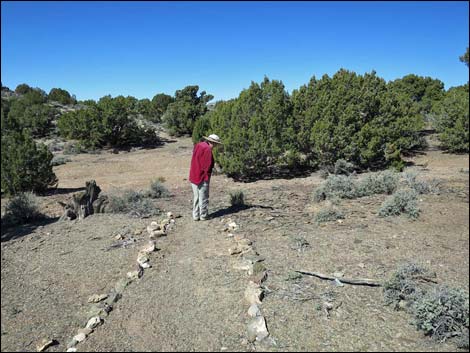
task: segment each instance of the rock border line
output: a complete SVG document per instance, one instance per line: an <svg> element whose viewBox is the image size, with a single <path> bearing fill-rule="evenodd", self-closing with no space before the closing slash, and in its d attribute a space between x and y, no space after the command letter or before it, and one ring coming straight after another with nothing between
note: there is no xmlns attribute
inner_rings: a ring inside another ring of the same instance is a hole
<svg viewBox="0 0 470 353"><path fill-rule="evenodd" d="M157 250L156 243L158 238L166 236L171 229L175 226L175 218L172 212L167 212L167 217L160 222L152 221L147 227L147 231L149 235L149 239L148 244L143 247L138 253L135 270L127 272L126 277L117 281L112 289L106 294L93 294L88 300L89 303L93 303L87 314L87 318L86 323L83 328L78 328L77 333L67 345L67 352L76 352L78 344L86 340L89 335L93 333L95 328L103 324L116 303L120 300L126 287L134 281L141 278L146 270L151 268L149 255Z"/></svg>
<svg viewBox="0 0 470 353"><path fill-rule="evenodd" d="M247 339L249 343L262 342L266 342L270 334L266 325L266 320L263 315L260 307L264 296L264 291L261 285L267 278L267 268L263 265L264 258L260 257L258 253L255 249L252 241L241 234L233 234L239 230L239 226L229 218L228 220L222 219L221 222L227 222L222 230L229 233L226 235L233 240L234 246L230 247L228 251L230 256L237 256L239 260L231 267L234 269L244 271L249 275L247 287L244 292L244 300L248 305L247 314L249 318L246 328ZM275 343L271 336L271 343Z"/></svg>

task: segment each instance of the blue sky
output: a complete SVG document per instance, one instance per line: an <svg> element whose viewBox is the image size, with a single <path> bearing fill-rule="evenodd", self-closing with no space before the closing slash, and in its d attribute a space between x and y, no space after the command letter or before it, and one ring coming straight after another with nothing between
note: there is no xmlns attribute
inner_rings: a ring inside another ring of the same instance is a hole
<svg viewBox="0 0 470 353"><path fill-rule="evenodd" d="M81 99L97 99L107 94L150 98L161 92L173 95L176 90L194 84L219 99L234 98L253 81L259 82L265 77L282 80L289 92L308 82L312 76L332 75L342 67L361 74L375 70L380 77L390 81L411 73L441 79L447 88L467 83L469 69L458 59L465 51L469 41L469 3L445 1L403 2L243 2L97 2L93 1L27 2L1 1L1 70L2 84L12 89L22 82L48 91L54 87L64 88Z"/></svg>

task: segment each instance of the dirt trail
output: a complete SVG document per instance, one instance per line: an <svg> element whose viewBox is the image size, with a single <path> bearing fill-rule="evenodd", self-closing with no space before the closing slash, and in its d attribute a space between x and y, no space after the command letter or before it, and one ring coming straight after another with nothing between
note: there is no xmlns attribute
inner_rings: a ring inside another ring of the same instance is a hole
<svg viewBox="0 0 470 353"><path fill-rule="evenodd" d="M53 217L60 214L59 200L65 201L88 180L95 179L104 192L146 189L156 177L163 176L173 198L155 200L156 207L180 216L169 236L158 239L158 251L150 256L152 268L145 271L143 277L128 286L103 325L77 346L78 351L246 351L258 350L281 351L382 351L448 351L456 348L450 344L437 344L416 331L409 316L384 305L381 289L349 286L339 287L318 279L292 277L292 269L304 269L330 274L339 270L347 277L387 278L396 267L406 261L419 261L437 273L440 282L469 289L468 156L445 155L438 149L413 157L414 166L408 167L426 179L438 178L444 187L440 195L421 195L422 214L416 222L403 217L383 219L377 217L377 211L385 195L340 202L346 217L342 223L334 222L318 225L312 221L320 206L312 203L311 193L322 181L317 172L306 178L266 180L245 184L236 182L222 175L214 175L211 184L210 210L214 219L195 223L191 218L191 193L187 178L192 146L190 139L178 139L154 150L140 150L127 153L72 156L72 162L54 168L60 182L58 192L41 199L44 212ZM84 324L84 315L91 305L86 301L90 295L105 292L134 268L137 251L147 242L146 225L164 216L138 219L123 215L102 214L89 217L82 221L60 222L22 226L1 235L2 351L34 351L36 343L43 337L53 337L60 343L47 351L64 351L68 342ZM267 291L261 307L274 343L270 345L251 345L246 340L247 306L243 298L249 275L232 267L237 258L227 251L234 243L222 229L228 216L240 226L237 232L251 239L268 269ZM235 212L230 209L228 195L231 190L243 190L249 207ZM137 239L133 246L112 248L117 234ZM328 315L321 307L326 300L335 306Z"/></svg>
<svg viewBox="0 0 470 353"><path fill-rule="evenodd" d="M153 267L146 271L142 279L127 291L104 325L96 330L84 344L80 346L80 350L91 351L119 351L123 350L140 351L218 351L225 347L231 350L240 350L244 332L244 315L243 294L245 282L243 276L230 268L230 260L228 252L231 242L216 226L219 221L193 222L177 218L177 229L159 244L163 258L152 261Z"/></svg>

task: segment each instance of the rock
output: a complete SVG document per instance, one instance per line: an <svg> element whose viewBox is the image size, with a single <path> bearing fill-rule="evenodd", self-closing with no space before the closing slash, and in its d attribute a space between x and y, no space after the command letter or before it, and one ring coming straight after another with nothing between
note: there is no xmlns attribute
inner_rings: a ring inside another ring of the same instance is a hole
<svg viewBox="0 0 470 353"><path fill-rule="evenodd" d="M269 216L265 218L265 221L269 221L274 220L274 217L270 216Z"/></svg>
<svg viewBox="0 0 470 353"><path fill-rule="evenodd" d="M141 252L145 254L153 252L156 250L156 245L155 241L150 240L147 246L144 247L141 251Z"/></svg>
<svg viewBox="0 0 470 353"><path fill-rule="evenodd" d="M167 218L171 219L170 220L174 218L174 216L172 212L167 212Z"/></svg>
<svg viewBox="0 0 470 353"><path fill-rule="evenodd" d="M101 306L96 305L92 305L88 311L86 316L87 318L87 323L90 318L102 315L103 311L104 313L104 308Z"/></svg>
<svg viewBox="0 0 470 353"><path fill-rule="evenodd" d="M116 292L122 294L122 293L127 286L131 283L131 280L127 278L122 278L124 279L119 280L116 284L114 288Z"/></svg>
<svg viewBox="0 0 470 353"><path fill-rule="evenodd" d="M88 298L88 303L96 303L101 301L107 298L109 296L106 294L95 294Z"/></svg>
<svg viewBox="0 0 470 353"><path fill-rule="evenodd" d="M142 230L138 229L137 228L134 232L134 235L138 235L142 234Z"/></svg>
<svg viewBox="0 0 470 353"><path fill-rule="evenodd" d="M228 228L231 230L235 230L239 227L238 226L235 222L232 222L228 224Z"/></svg>
<svg viewBox="0 0 470 353"><path fill-rule="evenodd" d="M76 335L76 337L75 335L73 339L77 341L78 343L84 341L86 339L86 335L84 333L80 333Z"/></svg>
<svg viewBox="0 0 470 353"><path fill-rule="evenodd" d="M163 230L155 230L151 232L149 232L149 238L151 239L155 239L161 237L166 236L166 232Z"/></svg>
<svg viewBox="0 0 470 353"><path fill-rule="evenodd" d="M244 246L248 246L252 245L252 241L246 238L244 238L238 241L238 243L239 245Z"/></svg>
<svg viewBox="0 0 470 353"><path fill-rule="evenodd" d="M261 341L270 335L267 329L265 320L263 316L258 316L253 318L252 318L248 324L247 329L247 337L250 342L259 341Z"/></svg>
<svg viewBox="0 0 470 353"><path fill-rule="evenodd" d="M339 278L343 277L344 275L344 273L340 272L334 272L333 275L334 277Z"/></svg>
<svg viewBox="0 0 470 353"><path fill-rule="evenodd" d="M119 234L114 237L116 240L120 240L124 239L124 236L120 234Z"/></svg>
<svg viewBox="0 0 470 353"><path fill-rule="evenodd" d="M238 242L245 238L244 236L240 234L236 234L234 237L234 240Z"/></svg>
<svg viewBox="0 0 470 353"><path fill-rule="evenodd" d="M38 352L42 352L43 351L52 345L56 344L57 343L55 340L47 338L43 338L37 345L36 347Z"/></svg>
<svg viewBox="0 0 470 353"><path fill-rule="evenodd" d="M323 304L324 308L328 311L332 310L333 308L334 307L332 303L328 302L324 302Z"/></svg>
<svg viewBox="0 0 470 353"><path fill-rule="evenodd" d="M252 262L247 260L243 260L233 265L233 269L238 270L240 270L252 272L253 266Z"/></svg>
<svg viewBox="0 0 470 353"><path fill-rule="evenodd" d="M334 282L336 286L342 287L345 285L337 278L335 278Z"/></svg>
<svg viewBox="0 0 470 353"><path fill-rule="evenodd" d="M67 345L67 348L70 349L75 347L78 342L78 341L73 338Z"/></svg>
<svg viewBox="0 0 470 353"><path fill-rule="evenodd" d="M245 290L244 295L245 299L250 305L253 304L261 304L261 300L263 295L263 291L260 287L260 286L252 282L249 282L247 287Z"/></svg>
<svg viewBox="0 0 470 353"><path fill-rule="evenodd" d="M265 271L263 271L256 274L251 275L249 279L252 282L258 285L261 285L267 278L267 272Z"/></svg>
<svg viewBox="0 0 470 353"><path fill-rule="evenodd" d="M253 274L256 275L265 271L266 271L266 268L262 262L256 262L253 266Z"/></svg>
<svg viewBox="0 0 470 353"><path fill-rule="evenodd" d="M359 267L363 269L364 267L365 269L365 264L363 263L359 263L358 266Z"/></svg>
<svg viewBox="0 0 470 353"><path fill-rule="evenodd" d="M116 292L115 290L111 290L107 298L104 303L110 306L111 306L115 303L121 298L121 294Z"/></svg>
<svg viewBox="0 0 470 353"><path fill-rule="evenodd" d="M261 313L259 308L257 304L252 304L249 308L247 313L250 317L254 317L261 316Z"/></svg>
<svg viewBox="0 0 470 353"><path fill-rule="evenodd" d="M86 335L84 336L87 336L93 332L93 329L89 328L83 328L78 330L78 334L82 333Z"/></svg>
<svg viewBox="0 0 470 353"><path fill-rule="evenodd" d="M100 317L99 316L95 316L95 317L90 318L87 324L86 323L86 328L91 329L93 329L102 323L102 321Z"/></svg>
<svg viewBox="0 0 470 353"><path fill-rule="evenodd" d="M148 254L143 253L139 253L138 256L137 261L140 263L144 263L149 261L150 260L148 256L146 255Z"/></svg>
<svg viewBox="0 0 470 353"><path fill-rule="evenodd" d="M148 226L147 227L147 232L150 234L152 234L152 232L156 231L161 229L160 225L156 222L150 222L152 223Z"/></svg>
<svg viewBox="0 0 470 353"><path fill-rule="evenodd" d="M140 278L140 271L132 271L127 273L127 277L131 279L131 280L135 280L139 278Z"/></svg>
<svg viewBox="0 0 470 353"><path fill-rule="evenodd" d="M234 234L230 233L229 234L228 232L227 237L234 237Z"/></svg>
<svg viewBox="0 0 470 353"><path fill-rule="evenodd" d="M240 254L242 251L242 249L238 247L233 247L235 248L229 248L229 254L232 255Z"/></svg>
<svg viewBox="0 0 470 353"><path fill-rule="evenodd" d="M77 348L75 347L72 347L68 348L66 352L77 352Z"/></svg>

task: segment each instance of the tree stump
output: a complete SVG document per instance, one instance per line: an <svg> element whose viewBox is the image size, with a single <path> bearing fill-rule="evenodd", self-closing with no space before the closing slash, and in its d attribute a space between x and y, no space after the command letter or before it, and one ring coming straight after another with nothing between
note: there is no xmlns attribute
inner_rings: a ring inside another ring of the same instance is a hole
<svg viewBox="0 0 470 353"><path fill-rule="evenodd" d="M67 219L70 220L78 218L78 219L82 219L94 213L93 203L98 199L98 196L101 190L96 184L95 180L91 180L86 182L86 190L81 192L76 193L72 195L72 200L68 204L60 203L64 208L64 213L59 220L63 220ZM103 197L100 206L104 202Z"/></svg>

